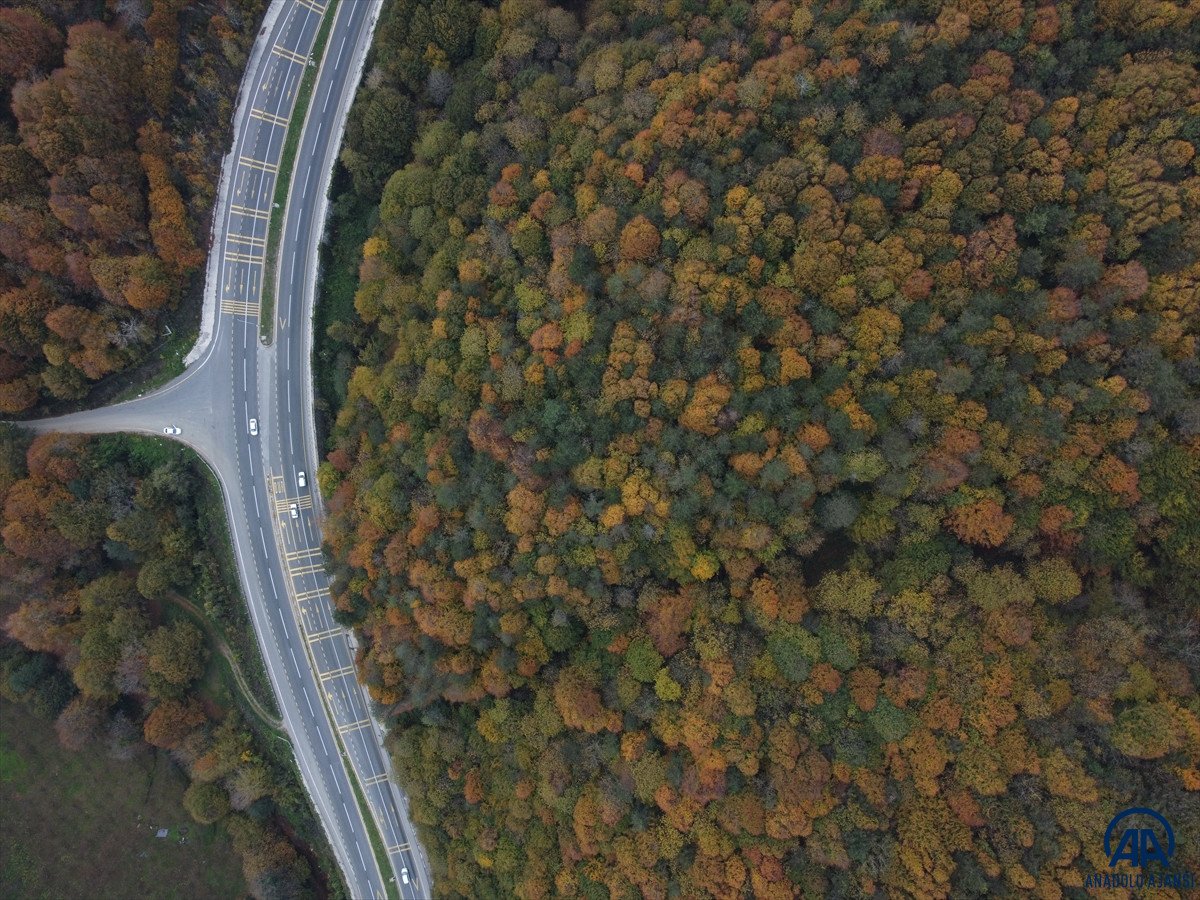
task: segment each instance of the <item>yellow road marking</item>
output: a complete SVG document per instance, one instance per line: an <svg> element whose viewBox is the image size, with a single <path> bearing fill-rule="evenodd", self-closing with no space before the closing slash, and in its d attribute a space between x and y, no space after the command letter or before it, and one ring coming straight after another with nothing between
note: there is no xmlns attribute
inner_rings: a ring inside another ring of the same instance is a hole
<svg viewBox="0 0 1200 900"><path fill-rule="evenodd" d="M361 782L364 787L370 787L388 781L388 776L386 772L366 779Z"/></svg>
<svg viewBox="0 0 1200 900"><path fill-rule="evenodd" d="M243 253L233 250L226 250L226 263L249 263L252 265L263 265L263 254Z"/></svg>
<svg viewBox="0 0 1200 900"><path fill-rule="evenodd" d="M255 304L234 300L227 299L221 301L221 311L230 315L257 318L259 315L259 306Z"/></svg>
<svg viewBox="0 0 1200 900"><path fill-rule="evenodd" d="M408 851L410 848L410 844L406 843L398 844L387 848L386 851L389 856L393 854Z"/></svg>
<svg viewBox="0 0 1200 900"><path fill-rule="evenodd" d="M289 120L283 117L255 108L251 108L249 114L252 117L272 125L286 128L289 124Z"/></svg>
<svg viewBox="0 0 1200 900"><path fill-rule="evenodd" d="M268 211L234 204L230 204L230 210L233 212L244 217L253 218L265 221L269 219L270 215Z"/></svg>
<svg viewBox="0 0 1200 900"><path fill-rule="evenodd" d="M297 0L298 4L318 13L323 14L325 10L324 6L316 3L311 0Z"/></svg>
<svg viewBox="0 0 1200 900"><path fill-rule="evenodd" d="M290 560L297 560L305 557L320 556L322 552L320 547L307 548L291 552L285 553L285 559Z"/></svg>
<svg viewBox="0 0 1200 900"><path fill-rule="evenodd" d="M297 603L303 602L321 597L323 593L323 589L316 589L295 594L295 599Z"/></svg>
<svg viewBox="0 0 1200 900"><path fill-rule="evenodd" d="M338 730L339 734L345 735L352 731L369 727L373 724L370 719L365 719L354 723L338 726Z"/></svg>
<svg viewBox="0 0 1200 900"><path fill-rule="evenodd" d="M336 627L327 630L306 635L307 641L312 644L324 639L342 634L344 630L340 627Z"/></svg>
<svg viewBox="0 0 1200 900"><path fill-rule="evenodd" d="M310 509L314 506L310 495L300 497L289 497L285 496L281 497L276 496L274 500L277 512L284 511L294 502L298 509Z"/></svg>
<svg viewBox="0 0 1200 900"><path fill-rule="evenodd" d="M324 572L325 567L323 563L318 563L301 567L288 569L288 573L290 577L295 578L317 573Z"/></svg>
<svg viewBox="0 0 1200 900"><path fill-rule="evenodd" d="M243 244L255 248L265 247L266 243L266 237L261 238L252 236L230 234L227 241Z"/></svg>
<svg viewBox="0 0 1200 900"><path fill-rule="evenodd" d="M323 673L319 673L319 678L322 683L336 678L354 674L355 670L353 664L342 668Z"/></svg>
<svg viewBox="0 0 1200 900"><path fill-rule="evenodd" d="M276 165L258 160L251 157L241 156L239 159L239 163L251 169L257 169L272 174L277 173L278 169Z"/></svg>
<svg viewBox="0 0 1200 900"><path fill-rule="evenodd" d="M307 57L301 55L287 48L277 44L272 46L271 52L279 57L288 61L302 65L306 65L308 61Z"/></svg>

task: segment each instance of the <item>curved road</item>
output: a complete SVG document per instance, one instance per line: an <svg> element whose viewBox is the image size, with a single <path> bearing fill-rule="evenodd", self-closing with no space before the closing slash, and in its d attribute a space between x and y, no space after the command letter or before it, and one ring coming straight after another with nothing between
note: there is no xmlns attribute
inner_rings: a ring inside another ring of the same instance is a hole
<svg viewBox="0 0 1200 900"><path fill-rule="evenodd" d="M354 898L383 897L391 890L410 900L432 895L427 865L408 820L405 800L390 778L382 730L356 677L352 636L335 622L321 550L320 501L314 482L318 460L311 408L311 315L315 288L317 247L324 226L327 191L345 123L380 6L380 0L347 0L326 12L327 0L274 0L249 63L234 124L234 147L225 163L209 270L219 306L210 341L198 362L167 386L133 401L63 417L22 424L39 431L160 433L168 424L213 467L225 495L242 586L300 770ZM312 64L319 66L292 178L277 264L278 295L275 344L267 348L258 339L260 298L269 221L280 157L303 71ZM390 871L380 872L351 778L356 779L387 852ZM334 16L323 60L309 61L323 14Z"/></svg>

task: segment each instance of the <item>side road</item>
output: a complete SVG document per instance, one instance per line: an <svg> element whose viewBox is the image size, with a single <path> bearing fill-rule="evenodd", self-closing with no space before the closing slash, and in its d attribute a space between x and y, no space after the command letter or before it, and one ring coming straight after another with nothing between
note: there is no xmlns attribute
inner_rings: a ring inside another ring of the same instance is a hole
<svg viewBox="0 0 1200 900"><path fill-rule="evenodd" d="M305 437L312 431L308 337L312 285L280 287L276 343L266 348L258 341L267 236L284 140L295 113L297 89L305 71L315 67L316 76L288 201L276 285L299 274L302 251L307 272L323 227L324 197L319 202L310 185L325 191L382 0L273 0L245 75L234 124L234 146L224 165L206 285L213 296L209 344L193 354L194 363L182 376L143 397L109 407L25 424L36 431L167 433L192 447L215 471L228 512L239 577L272 688L302 776L353 897L431 897L429 874L405 814L405 801L389 777L389 759L380 729L356 676L352 636L336 622L322 559L315 444ZM319 27L327 16L329 34L322 60L310 58Z"/></svg>

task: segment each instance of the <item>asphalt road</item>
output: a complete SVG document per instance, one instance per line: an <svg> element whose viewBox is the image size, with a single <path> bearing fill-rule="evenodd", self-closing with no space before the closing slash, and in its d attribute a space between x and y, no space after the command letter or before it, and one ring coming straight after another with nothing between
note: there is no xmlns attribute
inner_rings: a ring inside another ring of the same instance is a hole
<svg viewBox="0 0 1200 900"><path fill-rule="evenodd" d="M192 367L165 387L127 403L26 425L41 431L162 433L164 426L180 427L179 439L193 447L215 470L225 495L241 580L264 657L304 782L322 821L353 898L383 897L391 879L405 899L431 896L428 868L408 821L403 797L389 777L382 735L355 674L352 637L336 624L321 552L321 506L315 483L317 457L311 406L311 314L316 276L316 253L325 219L325 194L378 10L378 0L344 0L330 13L335 16L318 73L294 169L278 256L276 334L271 347L259 342L259 314L268 228L281 152L302 75L307 66L327 0L275 0L278 11L258 38L265 50L252 55L234 128L234 145L223 187L228 193L213 235L219 309L208 348ZM356 778L389 857L390 871L380 872L350 778ZM250 419L257 420L257 435L250 434Z"/></svg>

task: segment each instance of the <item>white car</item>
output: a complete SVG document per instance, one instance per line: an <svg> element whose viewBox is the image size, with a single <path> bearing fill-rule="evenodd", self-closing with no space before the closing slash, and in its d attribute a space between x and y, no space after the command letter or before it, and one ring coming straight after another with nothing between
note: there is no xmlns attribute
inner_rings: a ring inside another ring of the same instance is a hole
<svg viewBox="0 0 1200 900"><path fill-rule="evenodd" d="M402 882L406 885L410 883L407 867L402 868L400 873Z"/></svg>
<svg viewBox="0 0 1200 900"><path fill-rule="evenodd" d="M289 507L289 511L291 519L298 519L298 503L291 503Z"/></svg>
<svg viewBox="0 0 1200 900"><path fill-rule="evenodd" d="M306 474L302 469L298 473L297 478L298 486L301 488L306 488Z"/></svg>
<svg viewBox="0 0 1200 900"><path fill-rule="evenodd" d="M176 436L181 434L181 429L177 426L167 426L163 428L163 434Z"/></svg>
<svg viewBox="0 0 1200 900"><path fill-rule="evenodd" d="M258 436L258 423L256 418L249 418L249 432L251 436Z"/></svg>

